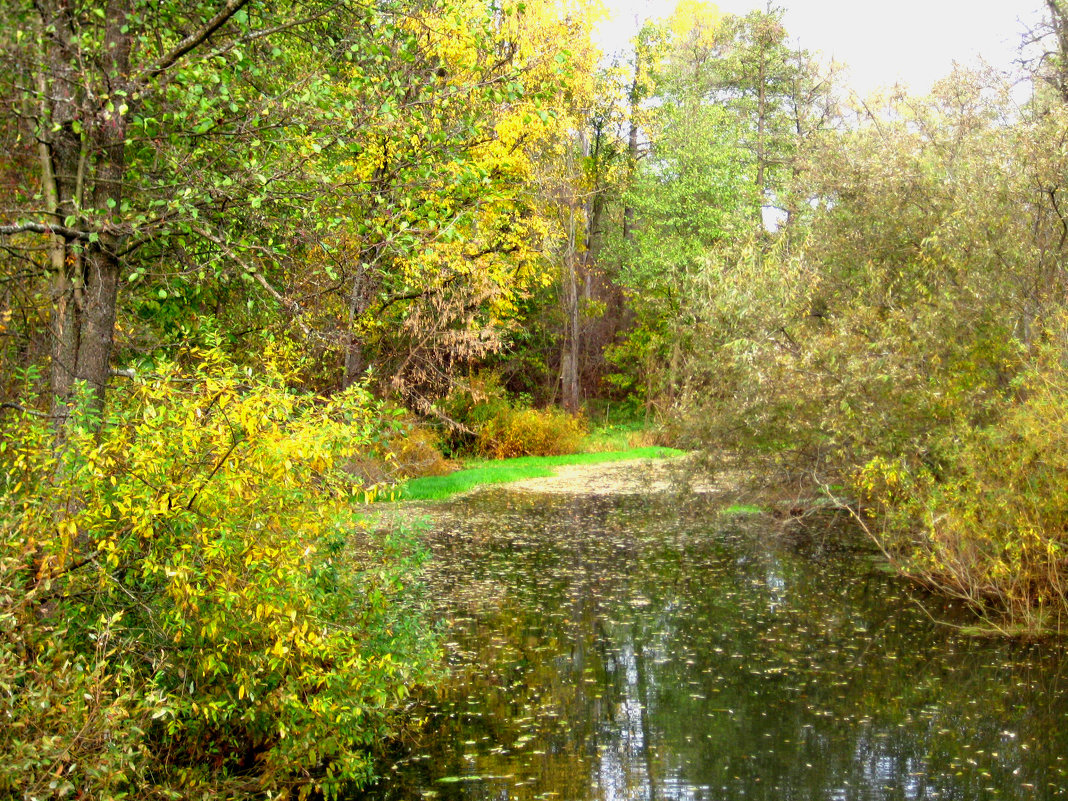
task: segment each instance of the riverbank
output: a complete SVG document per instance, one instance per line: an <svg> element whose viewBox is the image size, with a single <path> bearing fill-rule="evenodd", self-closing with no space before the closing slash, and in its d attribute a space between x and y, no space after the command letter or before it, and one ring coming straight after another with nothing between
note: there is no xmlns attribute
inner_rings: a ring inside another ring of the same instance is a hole
<svg viewBox="0 0 1068 801"><path fill-rule="evenodd" d="M580 453L559 456L527 457L481 462L471 467L443 476L431 476L413 479L401 488L398 500L441 500L485 485L508 483L530 486L529 482L544 482L534 485L552 492L570 486L581 487L582 491L597 492L596 487L606 488L626 485L648 491L650 465L656 462L672 462L686 455L685 451L664 447L642 447L619 451ZM658 483L669 481L663 470L659 471Z"/></svg>

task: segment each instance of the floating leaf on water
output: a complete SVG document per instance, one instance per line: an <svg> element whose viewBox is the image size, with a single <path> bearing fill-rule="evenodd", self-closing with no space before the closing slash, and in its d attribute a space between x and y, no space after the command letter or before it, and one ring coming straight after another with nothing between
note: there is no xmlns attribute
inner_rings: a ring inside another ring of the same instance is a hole
<svg viewBox="0 0 1068 801"><path fill-rule="evenodd" d="M492 796L604 798L610 786L617 797L703 797L722 786L716 797L836 797L846 785L851 797L881 797L925 776L945 796L973 797L985 784L1002 782L1000 794L1018 794L1021 780L1061 774L1068 749L1068 684L1063 653L1014 650L997 641L967 639L932 624L928 614L948 618L953 612L926 598L927 612L918 608L896 578L883 574L867 559L808 552L752 519L740 526L707 505L642 499L562 499L502 494L492 500L456 502L441 513L452 533L441 541L427 534L435 556L427 568L430 601L441 618L457 621L447 634L454 682L442 688L422 746L432 752L404 762L396 793L371 798L411 799L419 786L496 780ZM478 775L427 776L428 763L462 768L465 749ZM441 792L479 797L481 787ZM1018 732L1004 729L1008 721L1021 721ZM891 766L877 776L867 765Z"/></svg>

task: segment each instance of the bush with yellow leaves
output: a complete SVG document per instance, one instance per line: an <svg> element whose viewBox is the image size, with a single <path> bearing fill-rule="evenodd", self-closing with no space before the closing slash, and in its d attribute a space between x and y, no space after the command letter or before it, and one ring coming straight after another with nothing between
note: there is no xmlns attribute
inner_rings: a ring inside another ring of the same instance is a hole
<svg viewBox="0 0 1068 801"><path fill-rule="evenodd" d="M443 449L451 455L472 455L497 459L526 456L544 456L574 453L581 448L586 430L586 419L555 408L535 409L530 407L526 398L512 399L502 385L500 376L490 371L485 371L468 378L456 386L442 404L447 417L460 423L463 429L444 432L441 442Z"/></svg>
<svg viewBox="0 0 1068 801"><path fill-rule="evenodd" d="M478 432L477 450L479 454L498 459L526 456L547 456L573 453L579 451L586 429L583 419L558 409L507 408L484 421Z"/></svg>
<svg viewBox="0 0 1068 801"><path fill-rule="evenodd" d="M327 400L290 391L276 375L249 376L213 350L196 354L197 369L186 373L171 364L113 394L107 421L78 411L58 439L49 421L25 412L4 412L0 428L0 796L111 798L134 792L146 797L334 796L342 785L364 783L371 775L370 748L399 730L398 710L411 686L430 677L437 645L417 602L411 581L422 556L408 535L373 533L354 511L362 491L341 468L373 439L381 418L358 387Z"/></svg>

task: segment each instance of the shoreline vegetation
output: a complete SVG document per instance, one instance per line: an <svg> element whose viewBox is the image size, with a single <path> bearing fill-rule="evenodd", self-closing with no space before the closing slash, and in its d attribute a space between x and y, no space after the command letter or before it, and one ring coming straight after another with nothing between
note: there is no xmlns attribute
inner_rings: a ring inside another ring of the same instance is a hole
<svg viewBox="0 0 1068 801"><path fill-rule="evenodd" d="M0 577L0 798L332 798L371 781L373 751L411 726L406 693L440 669L437 629L419 608L418 575L427 551L411 531L372 531L368 502L404 483L401 497L438 497L481 483L519 480L600 460L643 458L654 444L766 463L801 497L832 486L902 573L1015 632L1068 634L1068 62L1068 0L1044 0L1014 76L958 66L922 98L897 90L861 100L847 93L837 65L791 40L781 7L735 15L695 0L643 25L628 54L608 63L594 42L594 0L385 0L373 3L161 0L7 0L0 39ZM442 476L456 461L510 458ZM1029 101L1017 103L1019 80L1031 81Z"/></svg>

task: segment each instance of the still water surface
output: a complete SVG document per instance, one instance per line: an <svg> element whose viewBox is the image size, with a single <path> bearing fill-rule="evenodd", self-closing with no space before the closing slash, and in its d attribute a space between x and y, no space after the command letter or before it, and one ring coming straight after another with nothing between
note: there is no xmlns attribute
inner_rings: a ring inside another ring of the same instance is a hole
<svg viewBox="0 0 1068 801"><path fill-rule="evenodd" d="M959 613L887 574L866 544L830 527L791 534L774 520L725 515L713 500L669 493L611 496L544 495L496 488L436 507L426 591L446 628L446 647L454 678L421 708L428 719L423 736L380 766L385 777L368 798L593 801L704 799L832 800L873 799L1047 799L1068 797L1068 658L1062 649L971 637L935 620L959 620Z"/></svg>

